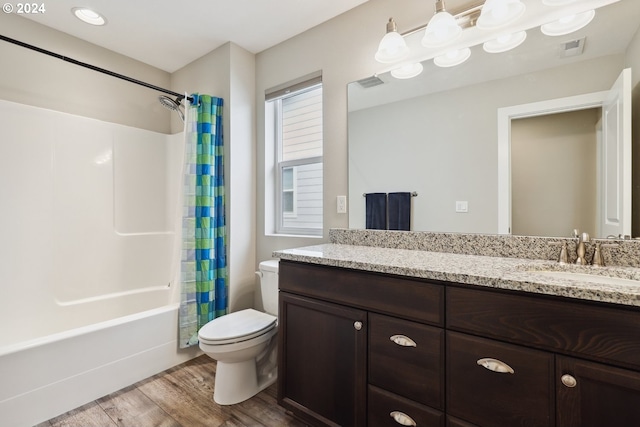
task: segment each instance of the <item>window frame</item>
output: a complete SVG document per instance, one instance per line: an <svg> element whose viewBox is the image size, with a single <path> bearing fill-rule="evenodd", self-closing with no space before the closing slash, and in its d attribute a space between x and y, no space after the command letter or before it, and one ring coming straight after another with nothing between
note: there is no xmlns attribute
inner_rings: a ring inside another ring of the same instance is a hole
<svg viewBox="0 0 640 427"><path fill-rule="evenodd" d="M324 234L324 182L322 186L322 205L321 209L322 223L320 227L288 227L284 225L286 219L298 218L298 204L297 167L320 163L323 176L324 170L323 155L283 161L282 124L283 119L282 110L282 103L283 99L302 94L323 87L321 77L315 78L292 85L283 89L266 94L264 102L273 104L273 137L274 148L273 152L274 158L274 209L275 219L274 230L276 235L288 235L320 237ZM283 201L283 170L292 167L294 172L293 187L293 213L284 212ZM324 91L323 91L321 112L324 117ZM324 134L322 140L322 150L324 153Z"/></svg>

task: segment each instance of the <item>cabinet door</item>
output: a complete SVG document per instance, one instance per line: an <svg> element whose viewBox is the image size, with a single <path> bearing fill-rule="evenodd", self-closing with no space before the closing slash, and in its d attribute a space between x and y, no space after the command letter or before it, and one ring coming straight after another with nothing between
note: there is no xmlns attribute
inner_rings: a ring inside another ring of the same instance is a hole
<svg viewBox="0 0 640 427"><path fill-rule="evenodd" d="M280 302L278 403L305 421L315 426L342 426L357 427L366 425L366 312L359 310L280 292Z"/></svg>
<svg viewBox="0 0 640 427"><path fill-rule="evenodd" d="M554 356L550 353L453 332L447 332L446 381L448 414L479 426L488 427L536 427L553 426L555 418L554 410L555 406L553 377Z"/></svg>
<svg viewBox="0 0 640 427"><path fill-rule="evenodd" d="M595 427L624 426L640 426L640 373L596 363L566 357L558 356L556 366L557 395L558 403L557 412L558 426L565 427Z"/></svg>

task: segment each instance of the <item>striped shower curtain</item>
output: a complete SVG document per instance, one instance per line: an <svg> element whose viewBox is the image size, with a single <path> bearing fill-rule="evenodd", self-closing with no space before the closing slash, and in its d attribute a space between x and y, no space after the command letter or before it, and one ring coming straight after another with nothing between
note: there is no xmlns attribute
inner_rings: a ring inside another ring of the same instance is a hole
<svg viewBox="0 0 640 427"><path fill-rule="evenodd" d="M187 107L185 116L185 143L182 227L181 282L181 301L179 319L179 337L181 349L198 343L198 331L203 325L217 317L226 314L228 309L227 296L228 292L226 253L226 240L223 143L222 122L223 99L204 95L193 94L193 103Z"/></svg>

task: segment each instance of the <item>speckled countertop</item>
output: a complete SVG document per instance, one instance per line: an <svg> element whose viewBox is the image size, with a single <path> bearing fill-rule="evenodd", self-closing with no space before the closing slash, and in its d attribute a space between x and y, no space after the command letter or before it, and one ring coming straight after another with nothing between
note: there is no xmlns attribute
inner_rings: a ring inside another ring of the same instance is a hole
<svg viewBox="0 0 640 427"><path fill-rule="evenodd" d="M329 243L325 244L277 251L272 254L277 258L316 264L460 283L472 285L544 294L640 307L640 268L632 267L597 267L560 264L554 261L434 252L422 250L404 249ZM562 278L549 276L550 272L561 271L589 274L579 279ZM627 283L618 283L610 277L627 279Z"/></svg>

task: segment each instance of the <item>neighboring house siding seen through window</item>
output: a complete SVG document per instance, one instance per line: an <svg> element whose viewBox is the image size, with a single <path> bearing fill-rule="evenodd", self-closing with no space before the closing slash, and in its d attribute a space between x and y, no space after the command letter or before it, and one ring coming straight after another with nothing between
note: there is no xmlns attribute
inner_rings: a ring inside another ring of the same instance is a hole
<svg viewBox="0 0 640 427"><path fill-rule="evenodd" d="M274 227L276 234L313 235L322 235L323 227L323 121L322 84L319 77L279 91L266 97L266 102L271 105L265 109L267 115L266 120L273 120L273 135L266 136L273 139L273 144L275 160L273 169L275 186L274 192L275 198Z"/></svg>

